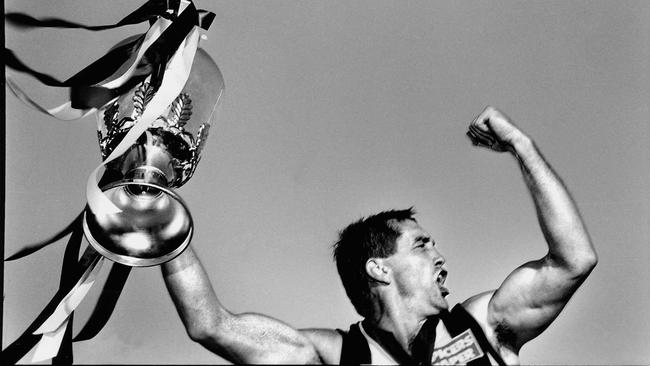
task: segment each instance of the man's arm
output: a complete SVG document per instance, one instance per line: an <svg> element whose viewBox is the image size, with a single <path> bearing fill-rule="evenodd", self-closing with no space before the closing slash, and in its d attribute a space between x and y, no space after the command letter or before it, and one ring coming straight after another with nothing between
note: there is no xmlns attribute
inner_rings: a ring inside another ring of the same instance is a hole
<svg viewBox="0 0 650 366"><path fill-rule="evenodd" d="M486 146L496 151L509 151L517 158L525 181L534 202L539 223L548 245L548 252L543 258L526 263L513 271L487 301L486 296L471 299L464 305L472 312L477 312L494 332L499 344L517 353L523 344L540 334L557 317L572 295L586 278L597 263L597 255L575 204L561 180L544 159L532 140L520 130L503 114L488 106L471 125L468 133L474 144ZM487 304L487 311L475 310L482 302Z"/></svg>
<svg viewBox="0 0 650 366"><path fill-rule="evenodd" d="M208 349L231 362L248 364L257 363L298 363L302 364L322 362L314 343L320 339L315 337L324 332L337 332L324 330L299 331L279 321L263 315L251 313L234 314L223 307L217 298L207 275L192 248L188 247L179 257L162 265L162 271L165 282L173 301L191 339L199 343ZM317 345L321 348L326 345Z"/></svg>

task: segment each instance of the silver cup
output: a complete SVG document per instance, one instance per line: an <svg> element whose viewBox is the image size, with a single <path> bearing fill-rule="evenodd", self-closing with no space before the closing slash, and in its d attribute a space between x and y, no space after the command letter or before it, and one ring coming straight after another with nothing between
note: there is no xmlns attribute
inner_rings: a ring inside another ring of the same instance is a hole
<svg viewBox="0 0 650 366"><path fill-rule="evenodd" d="M216 64L204 50L198 48L189 78L183 89L167 109L138 139L126 152L106 165L108 175L116 178L101 187L102 192L122 211L118 213L96 212L86 208L83 225L86 238L99 253L116 262L130 266L151 266L161 264L179 255L189 244L193 231L193 221L188 207L179 195L171 189L181 186L192 177L200 160L210 126L224 91L223 77ZM98 138L102 156L105 160L137 121L148 103L157 91L150 78L141 83L98 112Z"/></svg>

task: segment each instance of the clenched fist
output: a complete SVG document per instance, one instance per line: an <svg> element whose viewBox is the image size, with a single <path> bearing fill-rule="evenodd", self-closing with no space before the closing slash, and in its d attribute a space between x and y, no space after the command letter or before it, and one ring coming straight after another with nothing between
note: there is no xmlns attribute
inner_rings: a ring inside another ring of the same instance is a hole
<svg viewBox="0 0 650 366"><path fill-rule="evenodd" d="M519 139L527 137L518 129L507 116L495 108L488 106L482 111L470 125L468 130L467 135L471 140L474 145L483 146L490 148L495 151L501 152L508 151L513 151L515 142Z"/></svg>

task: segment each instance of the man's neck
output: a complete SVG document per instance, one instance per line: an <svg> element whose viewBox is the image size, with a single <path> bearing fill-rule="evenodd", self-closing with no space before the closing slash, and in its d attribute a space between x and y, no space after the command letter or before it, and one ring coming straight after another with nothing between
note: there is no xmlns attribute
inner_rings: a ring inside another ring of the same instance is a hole
<svg viewBox="0 0 650 366"><path fill-rule="evenodd" d="M391 333L393 337L401 347L405 351L410 355L412 354L412 344L428 318L426 315L421 315L411 309L407 306L403 306L403 302L388 302L375 312L375 316L367 319L373 326L383 331Z"/></svg>
<svg viewBox="0 0 650 366"><path fill-rule="evenodd" d="M405 330L401 327L397 328L391 325L392 329L380 328L379 324L369 321L369 319L364 320L362 324L364 330L383 350L389 353L394 360L399 364L430 364L436 337L436 326L438 319L434 317L430 317L423 322L416 329L412 335L404 335Z"/></svg>

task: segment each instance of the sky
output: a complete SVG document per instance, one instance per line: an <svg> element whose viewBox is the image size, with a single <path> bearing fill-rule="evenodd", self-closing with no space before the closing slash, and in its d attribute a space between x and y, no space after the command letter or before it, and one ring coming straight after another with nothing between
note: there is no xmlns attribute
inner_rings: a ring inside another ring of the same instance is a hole
<svg viewBox="0 0 650 366"><path fill-rule="evenodd" d="M360 319L347 299L330 253L338 232L350 222L385 209L416 206L418 222L430 233L447 259L451 306L485 290L495 289L513 268L546 254L546 246L517 163L511 156L473 147L465 135L468 124L488 104L501 109L531 136L574 195L599 256L599 264L552 325L520 351L523 364L647 364L650 360L650 269L649 196L650 4L643 1L460 1L196 1L197 6L217 14L202 46L218 64L227 85L223 104L194 177L177 191L190 207L196 225L192 246L199 255L223 304L233 312L261 312L297 327L347 328ZM73 122L58 121L24 105L6 90L5 257L26 245L47 238L67 225L84 208L86 178L101 161L93 115ZM75 362L87 364L210 364L226 362L189 340L164 286L159 267L134 268L110 321L97 337L74 345ZM118 41L147 30L146 24L99 32L48 29L25 32L6 27L6 44L29 66L64 80L92 62ZM65 240L23 259L4 264L3 349L23 332L57 290ZM91 25L115 23L142 3L133 1L5 0L5 11L22 11L36 17L56 17ZM26 76L6 71L30 96L49 107L64 102L66 93L42 86ZM96 284L75 314L75 329L79 329L93 308L101 287ZM110 266L104 265L98 281L102 285Z"/></svg>

